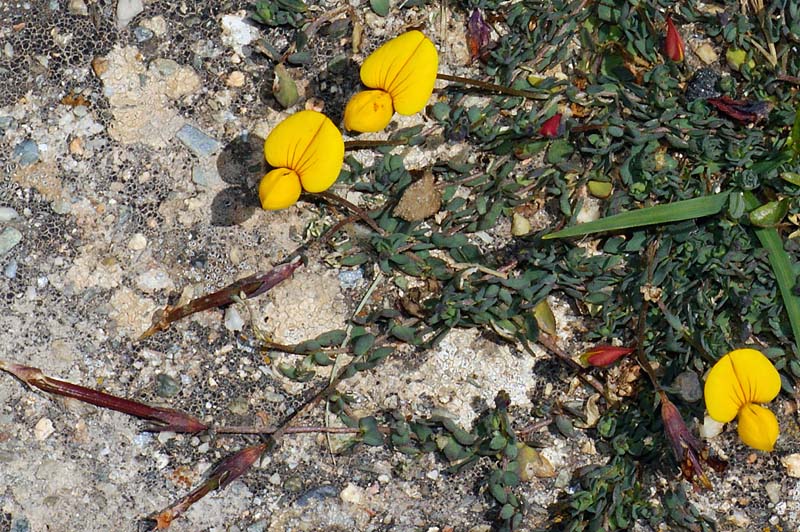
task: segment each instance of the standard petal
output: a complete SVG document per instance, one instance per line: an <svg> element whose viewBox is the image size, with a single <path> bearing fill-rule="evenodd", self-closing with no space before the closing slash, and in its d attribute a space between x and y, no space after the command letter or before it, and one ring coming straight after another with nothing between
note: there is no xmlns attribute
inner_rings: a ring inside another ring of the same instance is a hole
<svg viewBox="0 0 800 532"><path fill-rule="evenodd" d="M259 185L259 196L263 210L278 210L286 208L294 204L299 198L301 191L300 179L295 172L287 168L276 168L265 175L262 179Z"/></svg>
<svg viewBox="0 0 800 532"><path fill-rule="evenodd" d="M754 349L739 349L730 352L721 358L710 371L705 383L705 393L706 405L710 416L719 422L727 422L732 420L738 410L748 403L766 403L775 398L779 392L781 386L779 374L770 361L761 353Z"/></svg>
<svg viewBox="0 0 800 532"><path fill-rule="evenodd" d="M339 175L344 157L344 144L341 133L331 121L322 113L306 110L294 114L276 126L265 141L265 155L268 163L275 168L288 168L296 172L304 188L310 192L319 192L330 187Z"/></svg>
<svg viewBox="0 0 800 532"><path fill-rule="evenodd" d="M741 440L747 445L756 449L766 451L772 451L779 435L779 425L776 416L769 410L759 405L751 404L747 404L741 410L738 417L738 430Z"/></svg>
<svg viewBox="0 0 800 532"><path fill-rule="evenodd" d="M421 32L414 30L403 34L387 42L370 55L363 63L360 72L362 81L367 87L384 90L390 93L396 112L406 115L414 114L422 110L432 94L438 68L438 54L433 43Z"/></svg>
<svg viewBox="0 0 800 532"><path fill-rule="evenodd" d="M393 109L391 96L383 90L371 90L357 93L351 98L346 107L344 115L344 125L347 130L361 132L375 132L384 129L389 123L393 114Z"/></svg>

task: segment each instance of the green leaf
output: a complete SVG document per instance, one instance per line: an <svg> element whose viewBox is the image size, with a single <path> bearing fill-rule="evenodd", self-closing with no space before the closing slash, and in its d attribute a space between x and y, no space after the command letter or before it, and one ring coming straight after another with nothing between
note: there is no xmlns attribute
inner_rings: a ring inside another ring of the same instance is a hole
<svg viewBox="0 0 800 532"><path fill-rule="evenodd" d="M579 236L601 232L635 228L657 224L669 223L693 219L716 214L723 208L728 200L729 192L719 193L719 194L648 207L633 211L626 212L571 227L543 236L543 239L549 239Z"/></svg>
<svg viewBox="0 0 800 532"><path fill-rule="evenodd" d="M547 162L554 164L558 163L568 158L573 152L573 146L565 139L560 139L553 141L547 153Z"/></svg>
<svg viewBox="0 0 800 532"><path fill-rule="evenodd" d="M370 0L370 6L374 12L378 15L385 18L388 14L390 9L390 4L389 0Z"/></svg>
<svg viewBox="0 0 800 532"><path fill-rule="evenodd" d="M283 63L276 65L274 73L275 77L273 84L273 94L278 103L285 108L291 107L298 101L299 95L296 83L291 76Z"/></svg>
<svg viewBox="0 0 800 532"><path fill-rule="evenodd" d="M504 504L499 514L499 518L505 520L510 518L515 514L515 509L512 505L508 504Z"/></svg>
<svg viewBox="0 0 800 532"><path fill-rule="evenodd" d="M758 227L774 227L779 224L789 211L789 201L787 197L781 200L769 202L754 209L749 214L750 223Z"/></svg>
<svg viewBox="0 0 800 532"><path fill-rule="evenodd" d="M792 330L796 347L800 352L800 297L793 294L792 290L795 280L792 263L785 249L778 231L774 228L760 228L755 230L757 238L768 254L769 262L779 288ZM750 208L758 206L758 199L750 192L745 192L745 200Z"/></svg>

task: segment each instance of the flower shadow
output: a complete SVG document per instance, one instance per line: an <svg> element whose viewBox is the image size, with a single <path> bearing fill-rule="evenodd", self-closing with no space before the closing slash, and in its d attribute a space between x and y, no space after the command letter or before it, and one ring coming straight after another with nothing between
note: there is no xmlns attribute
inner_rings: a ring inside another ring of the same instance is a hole
<svg viewBox="0 0 800 532"><path fill-rule="evenodd" d="M217 170L222 181L231 185L217 193L211 205L212 216L211 221L212 225L225 227L242 224L252 216L256 209L260 207L257 190L259 181L267 171L267 165L263 153L264 139L256 135L250 134L243 134L230 141L223 149L217 159Z"/></svg>

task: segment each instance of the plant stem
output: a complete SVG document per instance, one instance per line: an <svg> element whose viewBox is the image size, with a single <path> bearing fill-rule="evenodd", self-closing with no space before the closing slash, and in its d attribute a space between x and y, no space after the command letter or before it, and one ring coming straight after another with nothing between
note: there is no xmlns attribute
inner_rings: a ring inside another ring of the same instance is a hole
<svg viewBox="0 0 800 532"><path fill-rule="evenodd" d="M521 90L492 83L460 76L438 73L436 78L441 80L458 83L479 88L487 91L496 92L513 96L534 99L544 99L546 95L541 94L530 91Z"/></svg>
<svg viewBox="0 0 800 532"><path fill-rule="evenodd" d="M327 191L323 191L315 194L314 195L322 198L331 203L335 203L343 206L355 214L374 231L383 237L387 236L386 232L362 209L351 202L342 197Z"/></svg>

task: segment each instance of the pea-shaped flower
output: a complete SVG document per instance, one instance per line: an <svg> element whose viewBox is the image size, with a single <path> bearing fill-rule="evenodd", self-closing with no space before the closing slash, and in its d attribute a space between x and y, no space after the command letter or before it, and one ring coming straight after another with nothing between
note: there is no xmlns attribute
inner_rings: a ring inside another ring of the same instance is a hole
<svg viewBox="0 0 800 532"><path fill-rule="evenodd" d="M422 110L432 94L438 68L438 55L434 44L421 32L414 30L403 34L383 44L364 61L360 70L360 76L363 84L373 90L361 91L351 98L346 107L344 115L344 125L347 130L362 132L373 132L381 130L387 126L394 112L405 115L412 115Z"/></svg>
<svg viewBox="0 0 800 532"><path fill-rule="evenodd" d="M259 197L263 208L267 210L276 210L289 207L297 201L303 189L311 193L321 192L329 188L336 180L340 172L344 156L344 143L341 133L327 116L315 111L303 110L285 119L274 128L265 140L264 149L266 160L273 169L262 178L259 187Z"/></svg>
<svg viewBox="0 0 800 532"><path fill-rule="evenodd" d="M717 361L709 373L706 380L704 392L706 405L709 415L718 422L728 423L738 416L738 432L742 441L753 448L766 451L772 451L779 434L779 425L777 419L773 413L759 404L768 402L774 399L780 391L781 385L779 373L765 355L754 349L739 349L730 352Z"/></svg>

